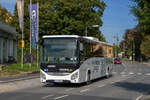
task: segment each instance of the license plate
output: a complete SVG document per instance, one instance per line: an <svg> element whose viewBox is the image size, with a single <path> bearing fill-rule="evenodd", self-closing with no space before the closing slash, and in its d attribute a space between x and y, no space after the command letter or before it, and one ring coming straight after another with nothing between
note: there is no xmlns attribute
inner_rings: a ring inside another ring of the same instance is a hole
<svg viewBox="0 0 150 100"><path fill-rule="evenodd" d="M63 82L63 80L54 80L54 82Z"/></svg>

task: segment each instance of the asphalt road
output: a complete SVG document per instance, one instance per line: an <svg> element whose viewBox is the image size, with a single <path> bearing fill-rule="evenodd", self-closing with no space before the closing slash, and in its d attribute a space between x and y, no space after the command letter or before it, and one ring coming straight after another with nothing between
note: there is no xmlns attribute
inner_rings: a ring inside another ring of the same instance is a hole
<svg viewBox="0 0 150 100"><path fill-rule="evenodd" d="M8 90L0 92L0 100L142 100L146 95L150 95L150 66L137 63L125 62L121 65L114 65L113 75L109 79L105 78L103 78L93 81L93 83L89 85L77 85L69 84L57 85L51 84L45 85L41 83L40 84L39 78L32 79L23 81L4 84L5 88L9 87L9 88ZM0 89L2 89L2 85L0 85ZM14 87L10 88L12 86Z"/></svg>

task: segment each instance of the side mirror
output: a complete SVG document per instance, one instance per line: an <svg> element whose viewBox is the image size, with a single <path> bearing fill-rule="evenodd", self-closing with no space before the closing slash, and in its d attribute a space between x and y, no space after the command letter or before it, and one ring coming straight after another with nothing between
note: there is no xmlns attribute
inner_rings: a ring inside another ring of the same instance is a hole
<svg viewBox="0 0 150 100"><path fill-rule="evenodd" d="M83 43L80 43L80 51L83 51Z"/></svg>
<svg viewBox="0 0 150 100"><path fill-rule="evenodd" d="M43 41L44 42L42 39L39 43L41 45L43 45Z"/></svg>

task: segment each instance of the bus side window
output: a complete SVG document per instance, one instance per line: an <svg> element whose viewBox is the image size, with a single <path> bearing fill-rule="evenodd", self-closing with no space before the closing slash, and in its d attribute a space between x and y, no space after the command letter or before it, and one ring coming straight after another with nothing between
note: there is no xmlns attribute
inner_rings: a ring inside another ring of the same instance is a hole
<svg viewBox="0 0 150 100"><path fill-rule="evenodd" d="M84 61L85 59L85 48L83 43L81 41L80 46L80 61Z"/></svg>

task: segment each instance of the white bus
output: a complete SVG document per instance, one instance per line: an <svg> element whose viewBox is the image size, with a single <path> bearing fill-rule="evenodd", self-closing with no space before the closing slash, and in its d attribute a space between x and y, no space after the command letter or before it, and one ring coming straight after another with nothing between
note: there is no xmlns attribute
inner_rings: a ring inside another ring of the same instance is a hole
<svg viewBox="0 0 150 100"><path fill-rule="evenodd" d="M75 35L51 35L49 36L43 36L41 46L41 59L40 76L41 82L46 83L46 82L51 83L49 82L56 83L81 83L85 82L88 84L93 80L102 77L107 76L107 77L111 74L112 68L112 58L110 58L104 57L104 54L102 46L99 40L91 37L83 37Z"/></svg>

